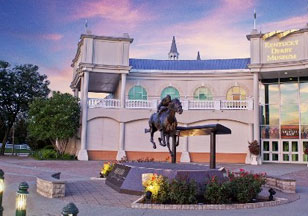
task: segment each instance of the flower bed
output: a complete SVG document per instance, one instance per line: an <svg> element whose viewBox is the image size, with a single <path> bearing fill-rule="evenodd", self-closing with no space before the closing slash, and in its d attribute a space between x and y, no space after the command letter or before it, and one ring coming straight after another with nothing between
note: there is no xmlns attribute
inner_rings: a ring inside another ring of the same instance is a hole
<svg viewBox="0 0 308 216"><path fill-rule="evenodd" d="M163 176L155 174L146 175L143 181L145 196L144 202L148 204L195 204L199 203L208 204L222 204L245 203L253 203L257 202L257 195L262 191L262 187L265 183L265 174L254 174L246 172L241 169L239 173L228 173L228 179L223 182L219 181L215 176L205 185L197 185L194 181L187 179L177 179L169 180Z"/></svg>

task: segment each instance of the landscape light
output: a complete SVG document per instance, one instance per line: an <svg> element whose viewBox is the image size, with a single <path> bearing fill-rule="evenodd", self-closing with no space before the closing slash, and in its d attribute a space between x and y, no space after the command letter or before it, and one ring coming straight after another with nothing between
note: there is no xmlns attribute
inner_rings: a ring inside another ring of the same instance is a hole
<svg viewBox="0 0 308 216"><path fill-rule="evenodd" d="M16 216L26 216L27 200L29 185L25 182L21 182L23 183L20 183L18 190L16 194Z"/></svg>
<svg viewBox="0 0 308 216"><path fill-rule="evenodd" d="M3 216L3 210L4 210L2 206L3 193L4 189L4 173L2 169L0 169L0 216Z"/></svg>
<svg viewBox="0 0 308 216"><path fill-rule="evenodd" d="M79 211L75 204L73 203L69 203L68 205L64 207L61 214L63 215L61 216L77 216L79 212Z"/></svg>

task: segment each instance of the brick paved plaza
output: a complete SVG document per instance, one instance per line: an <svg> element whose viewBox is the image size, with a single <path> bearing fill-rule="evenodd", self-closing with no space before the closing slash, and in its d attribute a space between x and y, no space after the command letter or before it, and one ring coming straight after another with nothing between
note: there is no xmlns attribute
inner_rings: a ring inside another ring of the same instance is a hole
<svg viewBox="0 0 308 216"><path fill-rule="evenodd" d="M80 215L189 215L219 215L298 215L306 215L308 208L305 204L308 197L308 169L305 165L275 164L266 164L259 166L232 164L219 165L235 171L240 168L257 172L266 172L270 175L277 176L285 176L293 178L297 181L298 194L289 196L294 202L280 206L268 208L235 210L223 210L217 211L209 210L205 211L165 210L134 209L130 208L130 204L140 197L131 195L121 194L106 186L104 180L91 180L90 177L97 177L103 162L99 161L37 161L29 158L17 157L0 157L0 167L5 172L4 215L14 215L15 203L15 193L20 182L27 181L30 186L30 194L28 200L28 215L35 216L50 215L59 215L63 207L69 202L74 202L80 210ZM36 192L35 184L36 176L45 173L54 173L61 172L61 177L68 182L66 188L66 197L57 199L51 199L40 196ZM285 196L280 193L279 196Z"/></svg>

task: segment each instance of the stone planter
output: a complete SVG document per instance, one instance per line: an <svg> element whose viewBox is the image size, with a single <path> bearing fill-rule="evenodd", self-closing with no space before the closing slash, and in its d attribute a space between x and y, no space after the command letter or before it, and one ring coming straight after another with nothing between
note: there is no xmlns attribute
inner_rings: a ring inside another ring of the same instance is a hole
<svg viewBox="0 0 308 216"><path fill-rule="evenodd" d="M258 161L257 160L258 156L256 155L251 154L251 163L249 164L254 165L258 165Z"/></svg>

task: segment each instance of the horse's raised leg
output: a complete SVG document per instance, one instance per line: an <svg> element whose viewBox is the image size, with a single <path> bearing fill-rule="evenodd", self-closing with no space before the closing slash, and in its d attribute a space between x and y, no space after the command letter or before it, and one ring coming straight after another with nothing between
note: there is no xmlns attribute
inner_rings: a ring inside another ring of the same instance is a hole
<svg viewBox="0 0 308 216"><path fill-rule="evenodd" d="M176 142L176 146L180 145L179 144L179 135L175 135Z"/></svg>
<svg viewBox="0 0 308 216"><path fill-rule="evenodd" d="M150 127L150 132L151 136L150 140L153 145L153 149L156 149L156 143L154 141L154 133L157 131L156 128Z"/></svg>
<svg viewBox="0 0 308 216"><path fill-rule="evenodd" d="M171 156L172 157L173 157L173 153L170 148L170 135L168 135L170 134L166 135L166 142L169 152Z"/></svg>
<svg viewBox="0 0 308 216"><path fill-rule="evenodd" d="M161 137L158 138L160 145L164 147L166 146L165 136L162 130L160 132Z"/></svg>

